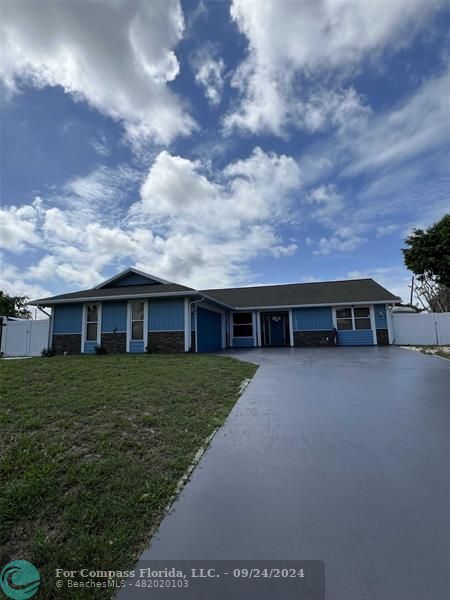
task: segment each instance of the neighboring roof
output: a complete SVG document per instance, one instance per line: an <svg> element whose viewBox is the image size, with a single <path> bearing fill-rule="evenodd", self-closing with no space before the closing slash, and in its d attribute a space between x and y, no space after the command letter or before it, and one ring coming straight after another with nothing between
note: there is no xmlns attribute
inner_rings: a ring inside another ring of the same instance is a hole
<svg viewBox="0 0 450 600"><path fill-rule="evenodd" d="M71 293L63 294L51 297L35 300L29 303L32 305L42 305L47 306L65 301L71 302L89 300L116 299L136 297L161 296L183 294L183 292L189 295L193 293L198 294L196 291L189 287L173 283L155 285L154 284L105 288L99 289L95 288Z"/></svg>
<svg viewBox="0 0 450 600"><path fill-rule="evenodd" d="M391 302L400 300L372 279L359 279L357 280L350 280L310 283L285 284L279 285L234 288L202 290L202 292L214 299L237 308L258 308L282 306L313 305L342 304L346 303L350 304L362 302Z"/></svg>
<svg viewBox="0 0 450 600"><path fill-rule="evenodd" d="M113 282L122 278L129 273L133 273L162 284L169 284L174 282L168 281L139 270L131 267L130 267L97 285L92 289L99 289Z"/></svg>

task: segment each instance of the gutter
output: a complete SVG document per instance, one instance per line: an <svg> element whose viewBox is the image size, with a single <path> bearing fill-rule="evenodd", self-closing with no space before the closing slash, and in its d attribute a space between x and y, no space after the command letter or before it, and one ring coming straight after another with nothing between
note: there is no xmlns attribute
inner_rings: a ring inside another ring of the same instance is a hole
<svg viewBox="0 0 450 600"><path fill-rule="evenodd" d="M142 294L126 295L95 296L87 297L77 297L53 299L51 298L32 301L27 304L35 306L51 306L57 304L88 302L98 302L112 300L120 300L137 299L141 298L148 299L159 297L188 296L198 295L198 292L188 291L182 291L178 292L171 292L147 294L141 293Z"/></svg>
<svg viewBox="0 0 450 600"><path fill-rule="evenodd" d="M47 347L51 349L52 344L51 341L52 336L53 322L52 315L51 313L47 313L40 305L37 305L38 310L39 310L49 318L49 324L48 339L48 343Z"/></svg>
<svg viewBox="0 0 450 600"><path fill-rule="evenodd" d="M354 306L372 304L387 304L398 300L389 299L391 300L371 300L352 302L353 301L341 302L334 302L310 304L298 304L278 305L256 306L244 306L234 307L234 310L244 311L257 310L279 310L293 308L311 308L318 307L341 306Z"/></svg>

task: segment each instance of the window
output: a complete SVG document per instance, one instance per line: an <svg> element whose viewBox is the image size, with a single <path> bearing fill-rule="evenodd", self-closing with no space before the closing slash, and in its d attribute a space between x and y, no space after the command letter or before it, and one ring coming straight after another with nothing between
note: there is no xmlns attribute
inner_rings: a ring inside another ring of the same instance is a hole
<svg viewBox="0 0 450 600"><path fill-rule="evenodd" d="M338 330L363 330L371 329L370 311L369 307L345 307L347 308L336 309L336 321Z"/></svg>
<svg viewBox="0 0 450 600"><path fill-rule="evenodd" d="M233 337L253 337L253 320L251 312L243 312L241 313L233 313Z"/></svg>
<svg viewBox="0 0 450 600"><path fill-rule="evenodd" d="M144 301L139 301L137 302L133 302L131 306L131 340L144 340Z"/></svg>
<svg viewBox="0 0 450 600"><path fill-rule="evenodd" d="M88 304L86 311L86 341L97 341L98 325L98 305L94 304Z"/></svg>
<svg viewBox="0 0 450 600"><path fill-rule="evenodd" d="M352 312L352 308L344 308L342 309L337 309L336 312L337 330L353 330Z"/></svg>
<svg viewBox="0 0 450 600"><path fill-rule="evenodd" d="M353 309L354 313L355 329L371 329L370 311L368 307L359 307Z"/></svg>

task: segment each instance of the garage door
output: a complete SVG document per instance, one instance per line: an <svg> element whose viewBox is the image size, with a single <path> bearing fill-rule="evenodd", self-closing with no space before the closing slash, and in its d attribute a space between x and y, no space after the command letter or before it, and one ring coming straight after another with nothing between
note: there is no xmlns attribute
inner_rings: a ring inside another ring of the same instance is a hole
<svg viewBox="0 0 450 600"><path fill-rule="evenodd" d="M222 327L221 323L222 319L222 315L218 313L201 308L197 308L197 352L207 352L221 350Z"/></svg>

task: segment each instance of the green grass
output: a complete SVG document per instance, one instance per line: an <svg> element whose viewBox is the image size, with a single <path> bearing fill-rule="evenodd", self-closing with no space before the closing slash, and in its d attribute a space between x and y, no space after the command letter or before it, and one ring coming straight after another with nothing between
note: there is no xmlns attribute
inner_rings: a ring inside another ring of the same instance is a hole
<svg viewBox="0 0 450 600"><path fill-rule="evenodd" d="M60 357L0 362L0 567L12 559L28 559L40 569L43 583L39 597L108 598L112 593L104 590L54 591L51 587L55 568L117 570L130 568L147 543L180 479L209 434L222 424L237 399L241 382L255 373L256 366L226 357L199 355L109 355L94 357Z"/></svg>
<svg viewBox="0 0 450 600"><path fill-rule="evenodd" d="M429 346L424 346L420 347L420 351L423 353L434 356L439 356L446 359L450 360L450 350L448 346L443 347L437 346L433 346L427 345Z"/></svg>

